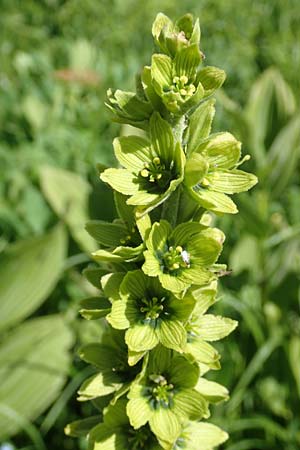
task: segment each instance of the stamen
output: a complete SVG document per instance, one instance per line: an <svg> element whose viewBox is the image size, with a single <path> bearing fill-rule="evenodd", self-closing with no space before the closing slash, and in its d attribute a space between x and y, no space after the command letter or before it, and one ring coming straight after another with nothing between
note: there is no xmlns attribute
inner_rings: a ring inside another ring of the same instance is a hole
<svg viewBox="0 0 300 450"><path fill-rule="evenodd" d="M140 175L145 178L147 178L149 175L149 171L145 168L146 169L142 169L140 172Z"/></svg>

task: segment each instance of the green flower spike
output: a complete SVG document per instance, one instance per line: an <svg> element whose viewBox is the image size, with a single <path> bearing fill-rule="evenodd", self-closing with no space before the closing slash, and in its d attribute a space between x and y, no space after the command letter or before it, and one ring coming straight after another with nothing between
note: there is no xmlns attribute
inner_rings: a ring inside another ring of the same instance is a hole
<svg viewBox="0 0 300 450"><path fill-rule="evenodd" d="M124 334L116 331L112 329L108 329L103 336L101 342L97 343L90 343L79 348L79 355L82 360L91 364L97 369L97 373L88 378L81 386L78 392L78 401L86 401L113 394L115 400L128 391L130 384L135 378L138 372L141 368L139 363L134 367L128 366L128 351L124 341Z"/></svg>
<svg viewBox="0 0 300 450"><path fill-rule="evenodd" d="M89 448L95 450L147 450L160 450L161 448L156 438L151 431L148 425L144 426L137 430L130 425L128 417L126 415L126 408L127 400L123 398L118 401L115 405L109 405L104 412L103 422L91 429L88 435L89 443Z"/></svg>
<svg viewBox="0 0 300 450"><path fill-rule="evenodd" d="M150 134L151 142L144 138L137 136L131 136L121 137L114 140L114 146L116 157L124 169L106 169L101 175L101 179L109 184L112 188L121 193L129 196L127 203L131 205L140 205L140 209L144 213L150 211L167 199L183 180L185 157L184 153L179 143L175 143L170 125L162 119L159 113L155 112L150 119Z"/></svg>
<svg viewBox="0 0 300 450"><path fill-rule="evenodd" d="M188 319L193 309L195 302L192 295L184 297L181 301L169 292L163 289L157 278L149 278L140 270L129 272L124 278L120 288L120 300L113 302L111 313L106 318L112 326L117 329L127 329L125 339L130 351L139 352L150 350L160 343L166 347L177 351L182 352L187 343L187 337L184 325Z"/></svg>
<svg viewBox="0 0 300 450"><path fill-rule="evenodd" d="M189 362L182 356L172 356L172 352L158 346L150 355L149 362L144 375L132 384L128 395L129 401L127 405L127 414L133 427L137 430L148 422L153 433L160 439L169 443L173 443L181 433L181 423L189 419L196 420L209 416L208 403L198 391L194 388L197 383L199 375L199 370L198 366Z"/></svg>
<svg viewBox="0 0 300 450"><path fill-rule="evenodd" d="M186 164L185 169L185 184L191 196L202 206L207 209L217 213L238 213L237 207L227 194L233 194L247 191L257 183L257 176L237 169L237 167L249 158L247 154L240 162L241 152L241 143L234 138L230 133L225 132L212 135L203 141L191 155Z"/></svg>
<svg viewBox="0 0 300 450"><path fill-rule="evenodd" d="M195 222L184 223L179 225L173 230L167 221L162 220L159 222L154 223L146 241L147 250L144 252L145 262L142 268L145 273L152 277L158 276L162 286L166 289L177 293L185 290L193 284L202 285L208 283L215 276L209 269L216 261L222 249L222 244L224 240L224 234L218 229L207 228L200 224Z"/></svg>

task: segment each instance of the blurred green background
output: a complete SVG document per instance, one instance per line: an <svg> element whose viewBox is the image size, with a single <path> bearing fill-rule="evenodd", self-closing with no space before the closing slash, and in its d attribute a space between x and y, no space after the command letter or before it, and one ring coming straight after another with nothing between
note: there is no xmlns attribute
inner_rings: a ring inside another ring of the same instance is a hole
<svg viewBox="0 0 300 450"><path fill-rule="evenodd" d="M243 141L244 152L253 156L247 167L258 175L260 182L253 192L239 197L240 215L218 219L218 224L228 234L222 260L228 262L233 274L222 279L221 299L214 311L240 320L238 330L218 346L224 358L222 370L209 376L226 384L232 392L231 402L214 408L211 420L230 432L231 438L222 448L228 450L300 450L300 288L300 185L299 174L300 138L300 13L299 0L154 0L150 1L124 0L0 0L0 167L0 362L0 450L38 450L85 449L85 443L64 436L63 429L67 422L92 414L91 405L75 402L76 390L91 369L72 355L81 343L97 339L101 334L101 322L88 322L78 318L79 300L93 294L93 289L81 274L95 245L83 229L86 218L112 219L115 215L109 190L97 180L96 163L114 164L111 141L120 131L120 126L112 124L104 106L105 94L108 87L133 90L135 73L149 61L153 46L150 26L159 10L175 18L189 11L201 18L202 46L208 64L226 69L228 79L219 97L214 131L228 129Z"/></svg>

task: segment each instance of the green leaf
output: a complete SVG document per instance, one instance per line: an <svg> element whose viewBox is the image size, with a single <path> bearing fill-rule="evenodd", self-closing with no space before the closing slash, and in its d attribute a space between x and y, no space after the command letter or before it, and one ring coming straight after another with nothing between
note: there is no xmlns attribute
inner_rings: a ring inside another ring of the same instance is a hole
<svg viewBox="0 0 300 450"><path fill-rule="evenodd" d="M102 297L93 297L81 300L80 304L81 308L79 312L85 319L90 320L96 320L106 316L111 310L111 306L110 302L106 299Z"/></svg>
<svg viewBox="0 0 300 450"><path fill-rule="evenodd" d="M181 322L177 321L169 320L162 320L157 330L158 340L166 347L172 349L179 352L182 352L186 344L187 337L186 336L186 331L184 327Z"/></svg>
<svg viewBox="0 0 300 450"><path fill-rule="evenodd" d="M130 328L126 331L125 338L126 343L131 350L137 352L141 352L152 349L158 344L159 340L157 334L155 330L151 325L145 324L136 324Z"/></svg>
<svg viewBox="0 0 300 450"><path fill-rule="evenodd" d="M55 315L46 317L28 320L3 337L0 346L0 356L1 360L0 379L1 383L0 394L0 403L14 412L25 420L33 421L45 411L57 397L66 381L71 360L68 351L73 343L73 335L61 317ZM4 413L0 411L0 440L2 441L20 431L21 422L14 421Z"/></svg>
<svg viewBox="0 0 300 450"><path fill-rule="evenodd" d="M82 273L91 284L98 289L101 289L101 285L100 282L101 278L107 273L107 271L98 267L88 266L90 267L85 268Z"/></svg>
<svg viewBox="0 0 300 450"><path fill-rule="evenodd" d="M223 386L215 382L207 380L204 378L200 377L197 384L195 389L208 401L212 403L217 403L229 399L229 393L227 389Z"/></svg>
<svg viewBox="0 0 300 450"><path fill-rule="evenodd" d="M187 129L188 135L188 139L187 144L188 154L193 153L197 148L202 140L208 137L210 133L213 119L215 114L215 99L211 99L200 104L191 115L189 119L189 126Z"/></svg>
<svg viewBox="0 0 300 450"><path fill-rule="evenodd" d="M201 317L200 317L196 324L199 326L199 332L198 336L203 339L209 341L214 341L222 339L228 335L237 327L238 323L237 321L219 316L207 314Z"/></svg>
<svg viewBox="0 0 300 450"><path fill-rule="evenodd" d="M158 438L166 441L172 443L176 440L181 430L180 422L176 415L171 410L159 408L153 412L149 422L152 431Z"/></svg>
<svg viewBox="0 0 300 450"><path fill-rule="evenodd" d="M74 239L84 251L90 252L97 248L93 240L84 229L85 224L88 219L88 201L91 188L89 184L79 175L58 168L45 166L40 169L40 184L44 195L56 214L69 228Z"/></svg>
<svg viewBox="0 0 300 450"><path fill-rule="evenodd" d="M205 96L207 96L212 95L215 91L221 87L225 80L226 76L225 72L221 69L211 66L206 66L206 67L202 69L198 72L197 79L199 81L200 81L205 91Z"/></svg>
<svg viewBox="0 0 300 450"><path fill-rule="evenodd" d="M0 330L2 331L14 325L29 315L34 311L44 302L55 286L61 275L66 254L66 235L63 227L60 226L55 228L45 236L29 239L7 247L7 249L1 256L0 289Z"/></svg>
<svg viewBox="0 0 300 450"><path fill-rule="evenodd" d="M92 429L89 435L88 439L89 445L88 450L123 450L126 446L127 442L126 438L123 434L119 433L117 429L111 429L111 427L107 427L105 424L101 423Z"/></svg>
<svg viewBox="0 0 300 450"><path fill-rule="evenodd" d="M104 171L100 176L101 180L109 184L112 188L121 193L125 195L132 195L136 193L138 189L138 184L134 183L135 177L132 173L125 169L121 169L109 168Z"/></svg>
<svg viewBox="0 0 300 450"><path fill-rule="evenodd" d="M166 55L159 54L155 54L152 56L151 73L154 84L155 89L158 94L162 93L164 87L169 87L172 83L172 61L170 57Z"/></svg>
<svg viewBox="0 0 300 450"><path fill-rule="evenodd" d="M86 229L91 236L99 243L107 247L115 247L119 246L126 237L128 233L127 229L123 225L115 223L110 223L99 220L95 220L86 222Z"/></svg>
<svg viewBox="0 0 300 450"><path fill-rule="evenodd" d="M255 185L258 181L256 176L246 172L239 170L216 170L207 174L206 178L209 183L210 188L217 192L222 192L228 194L232 194L246 191Z"/></svg>

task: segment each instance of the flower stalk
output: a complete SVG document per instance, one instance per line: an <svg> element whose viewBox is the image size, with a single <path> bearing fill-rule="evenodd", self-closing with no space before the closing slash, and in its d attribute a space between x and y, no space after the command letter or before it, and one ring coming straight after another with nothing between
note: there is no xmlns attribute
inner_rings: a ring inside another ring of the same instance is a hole
<svg viewBox="0 0 300 450"><path fill-rule="evenodd" d="M117 122L130 124L143 130L137 135L115 138L113 146L120 167L105 169L99 177L115 191L115 204L119 216L111 225L100 220L87 223L87 230L99 243L100 249L92 255L98 266L86 269L86 275L99 290L98 297L82 301L84 318L105 320L106 324L101 341L80 348L80 357L95 367L95 372L79 389L79 401L91 400L100 411L100 418L71 423L67 428L68 435L86 435L90 450L158 449L173 450L181 448L211 450L228 439L226 432L207 422L210 404L228 400L227 388L204 378L208 370L220 370L220 356L211 343L225 337L235 329L238 322L206 312L216 301L218 278L227 268L217 263L225 238L222 230L209 226L215 215L237 213L237 208L230 195L248 190L257 183L256 177L238 168L247 156L241 161L241 143L229 133L210 133L215 110L212 96L225 80L225 73L220 69L203 65L204 55L200 48L200 23L187 14L174 23L163 14L158 14L151 29L158 51L152 56L151 65L144 67L138 80L136 93L109 90L107 105Z"/></svg>

